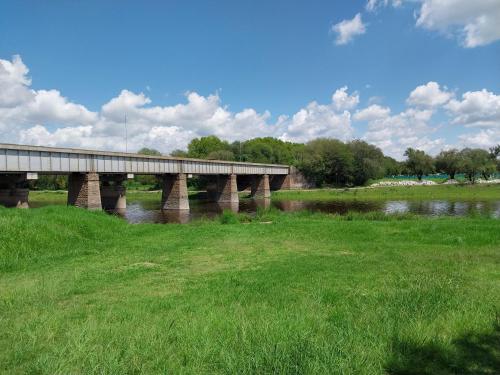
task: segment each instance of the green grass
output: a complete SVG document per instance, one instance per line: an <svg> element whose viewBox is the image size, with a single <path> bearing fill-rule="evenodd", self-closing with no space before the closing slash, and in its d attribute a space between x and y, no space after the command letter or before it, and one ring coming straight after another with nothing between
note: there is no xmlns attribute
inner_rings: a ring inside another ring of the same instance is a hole
<svg viewBox="0 0 500 375"><path fill-rule="evenodd" d="M51 207L30 210L0 209L0 372L7 374L137 374L193 373L250 374L499 374L500 365L498 316L500 308L500 221L486 218L439 218L389 217L378 214L337 216L307 213L285 214L261 211L255 219L226 213L219 220L180 225L129 224L110 215L67 207Z"/></svg>
<svg viewBox="0 0 500 375"><path fill-rule="evenodd" d="M287 190L277 191L273 193L273 199L278 200L321 200L325 201L332 200L431 200L435 199L454 200L500 200L500 184L480 185L448 185L426 186L409 186L366 188L340 189Z"/></svg>

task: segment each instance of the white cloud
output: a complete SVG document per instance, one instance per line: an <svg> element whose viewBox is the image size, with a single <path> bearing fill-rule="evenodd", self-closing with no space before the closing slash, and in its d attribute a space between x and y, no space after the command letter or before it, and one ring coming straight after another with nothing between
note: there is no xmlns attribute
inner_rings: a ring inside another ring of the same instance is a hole
<svg viewBox="0 0 500 375"><path fill-rule="evenodd" d="M461 148L462 147L482 148L486 149L494 146L500 144L500 128L493 128L489 129L484 129L478 132L473 133L469 133L463 134L459 136Z"/></svg>
<svg viewBox="0 0 500 375"><path fill-rule="evenodd" d="M442 105L448 102L453 96L453 94L445 90L441 90L439 84L431 81L424 85L419 86L412 91L406 102L410 105L424 107L433 107Z"/></svg>
<svg viewBox="0 0 500 375"><path fill-rule="evenodd" d="M345 86L335 91L336 92L332 96L332 100L333 106L336 111L340 111L349 110L355 108L359 103L359 95L356 91L350 96L347 91L349 87Z"/></svg>
<svg viewBox="0 0 500 375"><path fill-rule="evenodd" d="M387 118L390 114L391 110L387 107L383 107L379 105L375 104L361 110L357 111L356 112L353 117L355 121L373 121L379 119Z"/></svg>
<svg viewBox="0 0 500 375"><path fill-rule="evenodd" d="M53 125L77 125L94 123L98 118L97 114L88 110L82 105L72 103L56 90L34 90L30 88L31 80L27 75L29 71L19 56L14 56L12 61L0 59L0 130L8 136L13 131L12 124L21 128L40 123L45 123Z"/></svg>
<svg viewBox="0 0 500 375"><path fill-rule="evenodd" d="M437 153L445 144L444 139L431 139L429 137L435 130L429 123L433 114L433 110L426 110L410 108L394 116L388 115L372 118L368 124L368 130L364 135L363 139L381 148L387 154L397 159L401 159L405 150L409 147L420 149L433 154ZM359 112L362 114L364 110Z"/></svg>
<svg viewBox="0 0 500 375"><path fill-rule="evenodd" d="M378 0L368 0L368 1L365 7L367 11L371 12L376 10L383 2ZM387 0L383 1L386 3L387 3Z"/></svg>
<svg viewBox="0 0 500 375"><path fill-rule="evenodd" d="M285 121L286 126L285 133L280 138L284 140L299 142L305 142L318 137L327 137L340 139L345 141L351 138L353 133L353 129L351 125L351 117L350 112L346 111L342 113L337 113L331 105L321 105L315 102L311 102L307 107L302 109L295 114L290 121Z"/></svg>
<svg viewBox="0 0 500 375"><path fill-rule="evenodd" d="M390 2L394 7L398 7L402 5L402 0L391 0L393 1L387 0L368 0L366 4L365 9L369 12L371 12L375 11L379 8L384 6L388 6Z"/></svg>
<svg viewBox="0 0 500 375"><path fill-rule="evenodd" d="M26 109L30 115L38 121L49 121L60 124L87 124L95 122L97 118L97 114L88 110L82 105L71 103L56 90L39 90L35 92L34 100L26 104ZM31 120L31 116L27 118Z"/></svg>
<svg viewBox="0 0 500 375"><path fill-rule="evenodd" d="M462 95L462 99L461 101L453 99L445 106L454 117L453 123L464 125L468 127L475 126L500 128L500 96L484 89L480 91L467 92Z"/></svg>
<svg viewBox="0 0 500 375"><path fill-rule="evenodd" d="M331 31L337 33L337 37L335 41L336 45L343 45L347 44L353 40L356 36L364 34L366 31L365 25L362 20L360 12L351 20L344 20L332 26Z"/></svg>
<svg viewBox="0 0 500 375"><path fill-rule="evenodd" d="M476 47L485 45L500 39L500 1L496 0L424 0L417 19L417 25L427 29L453 33L461 38L462 42L465 47Z"/></svg>
<svg viewBox="0 0 500 375"><path fill-rule="evenodd" d="M12 62L7 60L0 60L0 87L2 88L0 91L0 107L5 108L11 108L32 99L34 94L28 87L31 83L31 81L27 76L29 70L24 64L19 56L14 56Z"/></svg>
<svg viewBox="0 0 500 375"><path fill-rule="evenodd" d="M165 153L177 148L185 148L192 138L213 134L229 141L249 139L258 136L269 136L298 141L306 141L314 137L333 137L347 140L353 133L349 111L359 103L359 94L349 94L345 86L333 93L330 104L311 103L290 117L283 115L273 122L268 111L260 113L250 107L235 113L222 104L218 94L203 96L195 92L186 92L186 101L172 106L153 106L150 99L144 94L124 90L102 106L100 112L91 112L82 105L70 102L56 90L34 90L30 88L31 81L27 75L29 71L19 56L10 61L0 59L0 141L52 146L67 146L124 151L125 147L125 115L127 119L128 150L136 150L146 146L156 148Z"/></svg>
<svg viewBox="0 0 500 375"><path fill-rule="evenodd" d="M500 40L500 0L405 0L406 3L413 4L419 8L415 10L416 18L416 25L431 31L437 31L451 37L457 38L464 47L471 48L487 45L496 41ZM365 7L368 12L375 12L379 9L387 6L391 4L395 7L401 6L404 0L368 0Z"/></svg>
<svg viewBox="0 0 500 375"><path fill-rule="evenodd" d="M475 47L485 45L500 39L500 1L496 0L423 0L418 16L417 25L432 30L455 33L460 37L465 47Z"/></svg>
<svg viewBox="0 0 500 375"><path fill-rule="evenodd" d="M278 122L285 129L284 133L280 138L291 141L300 142L305 142L314 138L323 137L337 138L343 140L347 140L351 138L353 134L353 129L351 125L351 113L348 111L354 108L359 104L359 94L355 91L351 96L348 92L347 85L335 91L332 96L330 104L322 105L316 102L312 102L298 112L289 120L283 116Z"/></svg>
<svg viewBox="0 0 500 375"><path fill-rule="evenodd" d="M81 146L81 139L90 137L92 133L92 126L84 126L66 127L57 129L51 134L43 125L36 125L20 132L20 142L24 144L30 144L48 146L56 146L62 144L69 147L74 146Z"/></svg>
<svg viewBox="0 0 500 375"><path fill-rule="evenodd" d="M335 91L327 103L311 102L290 116L282 115L274 119L268 111L258 112L250 107L234 113L224 104L218 94L204 96L194 92L186 93L184 101L176 105L164 106L155 106L145 94L123 90L116 96L103 105L98 112L89 111L85 106L70 101L57 90L32 90L27 68L18 56L9 61L0 59L0 142L6 142L53 146L64 146L123 151L125 147L125 115L127 116L128 150L134 151L144 147L152 147L166 153L178 148L185 148L192 138L213 134L228 141L243 140L260 136L270 136L297 142L305 142L318 137L330 137L345 140L352 139L355 132L351 121L366 121L368 128L362 138L382 148L384 152L397 158L401 158L405 149L411 146L435 153L439 148L447 146L444 139L431 137L437 128L431 123L434 113L444 110L451 123L456 124L455 128L479 126L484 128L477 132L457 136L469 146L487 147L500 142L500 96L486 90L464 93L459 100L436 82L430 82L414 89L407 100L408 108L393 116L390 107L373 104L354 112L360 101L358 92L350 93L347 87L342 87Z"/></svg>

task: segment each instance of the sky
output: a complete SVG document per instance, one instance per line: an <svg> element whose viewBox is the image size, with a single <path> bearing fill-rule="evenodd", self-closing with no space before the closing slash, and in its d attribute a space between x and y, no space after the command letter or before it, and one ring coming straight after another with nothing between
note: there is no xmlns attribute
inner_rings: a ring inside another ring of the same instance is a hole
<svg viewBox="0 0 500 375"><path fill-rule="evenodd" d="M167 154L175 149L184 149L192 138L214 134L229 141L268 136L296 142L306 142L317 137L330 137L343 140L362 139L379 147L389 155L401 160L407 147L419 148L434 155L443 149L470 147L489 148L500 141L500 0L431 0L269 1L56 1L46 2L1 0L0 5L0 142L122 151L151 147Z"/></svg>

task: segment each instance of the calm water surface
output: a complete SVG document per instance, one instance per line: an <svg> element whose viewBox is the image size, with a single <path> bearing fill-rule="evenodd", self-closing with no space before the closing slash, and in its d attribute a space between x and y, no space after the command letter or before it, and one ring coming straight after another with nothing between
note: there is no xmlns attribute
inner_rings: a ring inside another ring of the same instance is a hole
<svg viewBox="0 0 500 375"><path fill-rule="evenodd" d="M329 213L344 214L350 211L365 213L374 211L388 214L405 213L410 213L427 216L466 216L472 214L478 214L500 219L500 201L459 201L437 200L423 200L419 201L409 200L367 201L313 201L285 200L277 201L263 200L241 199L238 205L222 205L198 199L190 199L190 212L172 212L160 210L160 202L148 200L143 201L130 199L127 203L127 211L113 213L125 218L129 223L186 223L192 220L203 218L213 218L220 214L226 209L242 213L255 214L258 209L266 209L273 207L279 210L289 212L304 210ZM61 204L54 202L43 202L31 201L30 205L34 208L51 204Z"/></svg>
<svg viewBox="0 0 500 375"><path fill-rule="evenodd" d="M452 201L440 200L418 201L301 201L294 200L278 201L263 200L258 201L247 199L240 201L239 205L223 205L202 201L190 201L190 211L180 213L159 210L159 203L148 201L129 201L126 212L117 213L131 223L166 223L170 222L185 223L191 220L205 217L212 218L220 214L226 209L238 212L253 214L259 209L266 209L272 207L289 212L306 210L329 213L344 214L349 211L360 212L368 212L377 211L389 214L402 213L410 213L427 216L466 216L472 214L479 214L500 219L500 201Z"/></svg>

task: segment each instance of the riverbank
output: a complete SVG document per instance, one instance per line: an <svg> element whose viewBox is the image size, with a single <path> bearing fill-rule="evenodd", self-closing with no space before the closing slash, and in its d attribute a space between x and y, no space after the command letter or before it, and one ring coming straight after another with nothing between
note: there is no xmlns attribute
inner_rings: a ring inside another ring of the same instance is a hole
<svg viewBox="0 0 500 375"><path fill-rule="evenodd" d="M343 200L428 200L439 199L452 200L456 199L475 200L498 200L500 197L500 184L495 184L489 185L481 184L479 185L442 185L420 186L403 186L389 187L338 189L285 190L273 192L273 199L278 200L282 199L291 200L316 200L320 201Z"/></svg>
<svg viewBox="0 0 500 375"><path fill-rule="evenodd" d="M299 373L336 373L381 374L469 372L494 374L497 370L499 329L495 324L500 308L500 276L499 269L500 221L482 218L442 218L390 217L383 215L349 215L345 217L308 213L282 214L272 211L244 220L230 213L215 221L202 221L185 225L131 225L108 214L55 206L31 210L0 209L0 370L5 373Z"/></svg>

